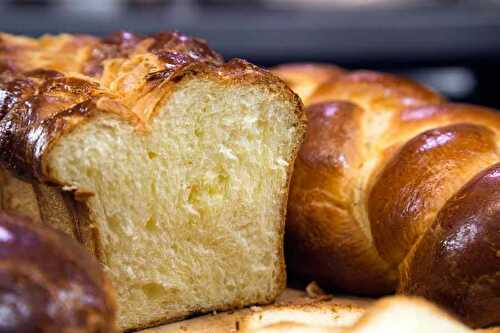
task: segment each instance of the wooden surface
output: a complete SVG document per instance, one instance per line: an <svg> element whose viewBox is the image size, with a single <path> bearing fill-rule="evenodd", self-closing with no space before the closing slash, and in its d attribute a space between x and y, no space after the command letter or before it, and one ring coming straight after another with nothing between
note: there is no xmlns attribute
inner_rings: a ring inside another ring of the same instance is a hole
<svg viewBox="0 0 500 333"><path fill-rule="evenodd" d="M232 311L205 315L175 323L169 324L154 328L147 329L140 332L141 333L176 333L180 332L193 333L232 333L236 332L236 323L252 311L255 311L255 307ZM279 298L275 304L303 304L317 301L318 297L311 297L304 291L293 289L287 289ZM352 297L328 297L321 297L329 303L336 304L341 304L354 305L365 308L374 300Z"/></svg>

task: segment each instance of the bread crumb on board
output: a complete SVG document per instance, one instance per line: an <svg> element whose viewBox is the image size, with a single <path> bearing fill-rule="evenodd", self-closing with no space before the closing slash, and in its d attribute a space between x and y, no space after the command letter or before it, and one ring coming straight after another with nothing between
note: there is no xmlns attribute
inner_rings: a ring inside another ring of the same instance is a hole
<svg viewBox="0 0 500 333"><path fill-rule="evenodd" d="M306 286L305 290L308 297L311 298L318 299L318 298L327 300L333 296L327 293L318 285L316 281L312 281Z"/></svg>

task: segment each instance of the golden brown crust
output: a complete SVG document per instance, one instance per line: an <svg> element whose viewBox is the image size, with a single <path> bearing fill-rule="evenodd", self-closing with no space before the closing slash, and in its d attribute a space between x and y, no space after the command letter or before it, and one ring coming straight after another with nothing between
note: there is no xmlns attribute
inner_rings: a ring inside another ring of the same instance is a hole
<svg viewBox="0 0 500 333"><path fill-rule="evenodd" d="M364 71L343 74L335 79L322 83L306 100L310 126L296 164L292 182L287 220L286 246L291 274L318 281L321 286L362 294L380 294L393 291L399 283L397 275L402 274L403 291L425 296L446 305L475 325L497 324L498 318L483 305L497 306L500 283L498 264L499 244L490 240L490 249L497 257L475 257L476 263L484 263L485 269L491 269L489 275L468 281L469 261L463 258L460 268L452 267L456 262L441 256L439 248L447 234L443 231L437 236L433 234L425 236L419 246L423 234L436 219L442 207L446 211L463 185L479 172L500 161L500 114L494 110L471 105L446 103L441 96L415 82L391 75ZM483 220L481 216L468 217L457 205L453 205L456 226L464 224L469 217L482 226ZM469 259L467 239L455 239L455 256ZM485 203L499 199L495 193L486 191L482 202L468 203L489 212L494 211ZM481 241L486 242L492 236L483 234ZM437 258L450 261L441 265ZM475 291L466 294L463 290L470 288ZM470 273L474 277L475 269L471 266ZM412 263L414 254L420 258ZM479 304L479 294L485 303ZM302 84L309 84L308 78ZM478 310L472 309L474 303Z"/></svg>
<svg viewBox="0 0 500 333"><path fill-rule="evenodd" d="M404 109L398 116L386 132L381 140L387 146L400 142L405 142L420 133L433 128L462 123L480 125L491 129L498 133L500 132L500 122L497 111L492 109L468 104L443 103L420 107Z"/></svg>
<svg viewBox="0 0 500 333"><path fill-rule="evenodd" d="M363 197L357 197L357 193L364 191L367 186L362 174L367 166L364 161L374 153L367 149L374 145L373 139L378 136L367 132L367 127L380 127L386 124L371 125L370 121L377 115L389 114L387 119L398 119L399 113L409 106L421 106L443 101L440 96L412 81L385 74L365 71L341 74L321 84L308 101L311 105L307 110L310 125L306 139L300 151L292 181L287 222L286 242L288 262L292 272L306 278L313 279L328 287L336 287L351 292L366 294L388 293L395 289L398 271L382 259L373 243L367 218L359 213L363 208ZM389 152L381 152L381 156L389 155Z"/></svg>
<svg viewBox="0 0 500 333"><path fill-rule="evenodd" d="M0 301L4 310L4 316L0 325L4 331L29 332L48 332L52 331L65 332L116 332L115 319L116 308L110 284L96 261L88 255L82 247L65 235L47 226L32 222L24 217L4 213L0 215L0 255L1 259L0 272L0 285L2 290Z"/></svg>
<svg viewBox="0 0 500 333"><path fill-rule="evenodd" d="M237 58L226 63L201 40L187 37L177 33L161 33L143 37L129 33L119 33L104 39L87 36L68 35L48 36L36 39L0 34L0 163L18 175L23 176L34 183L39 203L43 203L42 218L69 231L92 253L101 261L106 262L97 229L93 223L85 202L85 194L66 188L54 178L45 161L56 142L78 126L104 113L111 113L133 124L138 132L148 131L149 122L158 112L164 101L168 99L180 82L194 77L213 80L225 85L257 85L290 102L297 119L297 132L302 135L305 130L305 120L300 99L279 79L268 72ZM270 294L255 300L261 303L269 303L279 295L285 287L286 281L282 242L278 242L276 250L280 259L274 296ZM222 304L216 308L200 308L181 315L186 316L202 311L224 310L246 305L236 301L236 304ZM276 226L278 235L283 238L285 212L287 199L284 195L281 210L282 218ZM284 191L288 188L296 151L290 155L288 178ZM148 327L166 321L162 318L153 322L145 322L133 329ZM296 150L301 142L295 142Z"/></svg>
<svg viewBox="0 0 500 333"><path fill-rule="evenodd" d="M174 33L159 33L146 38L128 33L120 33L101 40L92 37L63 35L43 37L39 40L0 34L0 119L0 158L5 166L18 174L43 180L48 180L43 168L43 157L55 139L98 111L113 112L140 125L148 121L147 109L138 111L131 102L139 100L159 82L151 79L151 75L164 81L185 72L186 67L205 64L221 65L221 58L202 41ZM142 63L147 61L148 68L141 68ZM135 67L139 69L137 73L129 70ZM127 93L119 95L116 90ZM78 57L69 56L77 53ZM128 89L121 89L126 84ZM68 59L73 61L70 65Z"/></svg>
<svg viewBox="0 0 500 333"><path fill-rule="evenodd" d="M443 98L431 90L411 80L388 74L362 70L363 71L356 71L341 77L337 80L327 82L320 86L313 94L308 102L310 104L317 103L323 101L338 100L342 100L354 102L372 112L382 110L400 111L410 107L414 107L440 103L444 100Z"/></svg>
<svg viewBox="0 0 500 333"><path fill-rule="evenodd" d="M499 256L500 244L500 162L479 173L447 202L432 225L425 233L414 252L413 256L402 268L402 280L400 291L404 293L421 295L430 298L460 315L470 326L481 327L500 324L500 276L500 260Z"/></svg>
<svg viewBox="0 0 500 333"><path fill-rule="evenodd" d="M394 267L397 267L407 254L420 235L425 231L445 202L469 179L480 170L484 169L499 159L494 132L485 127L467 124L456 124L427 131L408 141L385 165L381 174L375 182L368 199L368 211L373 238L382 257Z"/></svg>
<svg viewBox="0 0 500 333"><path fill-rule="evenodd" d="M224 64L220 55L210 49L204 41L175 33L164 32L145 37L138 36L130 33L120 33L104 39L74 35L47 36L37 39L0 34L0 160L4 166L19 175L47 182L53 181L45 167L44 158L54 141L83 121L101 112L112 112L133 123L140 129L144 129L155 112L154 107L170 92L172 84L191 74L214 75L220 80L232 80L244 82L260 81L270 84L270 89L288 89L284 84L269 73L241 60L236 59ZM70 64L66 63L68 58L75 60ZM297 99L291 92L288 98ZM300 113L300 106L294 111Z"/></svg>

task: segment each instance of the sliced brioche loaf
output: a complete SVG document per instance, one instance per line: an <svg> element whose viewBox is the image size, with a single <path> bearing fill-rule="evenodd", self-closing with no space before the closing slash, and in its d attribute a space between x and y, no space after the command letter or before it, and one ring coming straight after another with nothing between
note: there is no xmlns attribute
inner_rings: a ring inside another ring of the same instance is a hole
<svg viewBox="0 0 500 333"><path fill-rule="evenodd" d="M360 306L341 304L333 304L329 302L318 301L313 303L307 304L278 305L255 311L244 318L241 322L240 327L243 332L251 332L263 330L265 332L279 329L278 332L294 332L295 328L307 329L305 328L316 329L321 331L333 328L350 327L361 317L365 310Z"/></svg>
<svg viewBox="0 0 500 333"><path fill-rule="evenodd" d="M242 323L242 333L290 333L294 332L329 333L412 333L426 332L431 333L468 333L473 331L445 312L431 303L420 298L399 296L385 297L372 305L363 315L363 309L354 309L344 305L340 306L318 303L308 305L301 310L296 307L282 307L279 311L273 310L268 310L261 314L255 313L244 319ZM336 314L337 318L331 317Z"/></svg>
<svg viewBox="0 0 500 333"><path fill-rule="evenodd" d="M119 324L122 329L135 329L177 319L196 313L270 302L283 290L285 283L282 243L288 184L297 149L305 129L300 100L279 79L240 59L226 63L202 41L173 33L164 33L146 37L123 33L104 40L86 36L61 35L30 39L1 34L0 63L3 67L0 83L4 98L0 102L3 117L0 123L0 158L8 171L30 180L36 203L18 207L38 207L32 214L74 235L102 262L112 280L118 296Z"/></svg>

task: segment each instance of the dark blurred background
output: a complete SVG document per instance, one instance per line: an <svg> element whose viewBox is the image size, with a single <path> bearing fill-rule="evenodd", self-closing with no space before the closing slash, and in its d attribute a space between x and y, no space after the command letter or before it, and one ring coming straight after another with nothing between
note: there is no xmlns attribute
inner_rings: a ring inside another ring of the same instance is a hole
<svg viewBox="0 0 500 333"><path fill-rule="evenodd" d="M0 0L0 31L37 36L44 33L77 32L105 35L118 30L128 30L143 33L165 30L176 30L207 39L211 45L227 58L241 57L263 66L272 66L283 62L310 61L327 62L350 68L370 68L405 74L431 86L454 100L471 102L500 108L500 0L265 0L232 1L226 0L10 0Z"/></svg>

